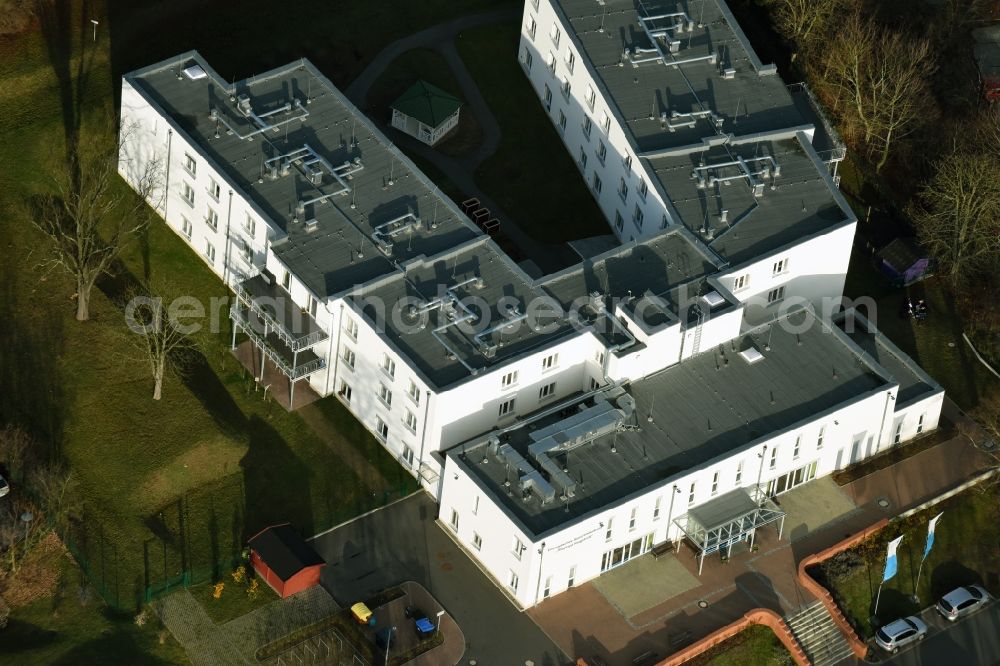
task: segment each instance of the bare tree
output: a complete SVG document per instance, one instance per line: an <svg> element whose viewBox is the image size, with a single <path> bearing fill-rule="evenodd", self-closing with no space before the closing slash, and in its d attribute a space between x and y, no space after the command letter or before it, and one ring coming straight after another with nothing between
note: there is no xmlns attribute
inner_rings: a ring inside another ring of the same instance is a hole
<svg viewBox="0 0 1000 666"><path fill-rule="evenodd" d="M62 539L65 535L70 517L75 506L74 499L77 486L75 477L60 464L40 465L31 472L28 483L47 516L49 529L54 529Z"/></svg>
<svg viewBox="0 0 1000 666"><path fill-rule="evenodd" d="M925 39L917 39L876 25L870 17L855 11L837 32L824 58L827 81L833 86L850 124L860 128L863 143L879 170L884 166L896 142L913 132L930 111L930 93L928 81L935 68L930 43Z"/></svg>
<svg viewBox="0 0 1000 666"><path fill-rule="evenodd" d="M23 429L12 425L8 425L0 431L0 458L6 466L13 479L19 481L25 477L25 469L30 461L37 453L35 443L32 437Z"/></svg>
<svg viewBox="0 0 1000 666"><path fill-rule="evenodd" d="M775 27L785 38L794 43L799 50L806 50L810 42L810 37L815 33L826 33L822 29L828 24L838 9L845 4L845 0L766 0L765 4L771 11ZM797 53L793 53L792 58L796 57Z"/></svg>
<svg viewBox="0 0 1000 666"><path fill-rule="evenodd" d="M161 167L158 160L152 158L130 168L133 192L128 190L118 176L119 156L127 153L122 149L130 128L121 128L116 142L111 131L87 133L55 178L55 192L39 200L33 215L33 224L49 239L50 255L44 263L50 267L63 269L76 280L77 321L88 320L91 290L98 278L110 272L115 261L151 220L147 203L160 191Z"/></svg>
<svg viewBox="0 0 1000 666"><path fill-rule="evenodd" d="M980 154L961 151L945 157L936 164L933 178L919 191L917 204L910 209L920 239L934 255L953 283L958 283L978 270L995 270L1000 268L1000 155Z"/></svg>
<svg viewBox="0 0 1000 666"><path fill-rule="evenodd" d="M179 314L171 305L163 291L149 292L132 289L127 293L126 314L127 324L132 333L131 337L133 344L143 362L147 363L154 382L153 400L161 400L163 381L168 373L182 374L194 350L192 336L195 326L180 322Z"/></svg>

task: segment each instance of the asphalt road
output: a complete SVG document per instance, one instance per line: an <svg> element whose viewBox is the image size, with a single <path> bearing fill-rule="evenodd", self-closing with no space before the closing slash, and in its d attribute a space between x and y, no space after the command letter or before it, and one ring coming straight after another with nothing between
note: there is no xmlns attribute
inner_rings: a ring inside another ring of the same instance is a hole
<svg viewBox="0 0 1000 666"><path fill-rule="evenodd" d="M949 623L932 608L924 612L921 616L930 628L929 636L911 648L902 651L883 663L895 666L1000 666L1000 603L994 602L989 607L954 623Z"/></svg>
<svg viewBox="0 0 1000 666"><path fill-rule="evenodd" d="M466 636L466 651L460 663L464 665L474 660L481 666L521 666L530 660L537 666L559 666L571 662L527 615L521 612L449 537L435 521L437 506L425 493L420 493L351 522L315 539L312 544L327 563L320 580L341 606L349 605L378 591L406 580L414 580L426 587L457 622Z"/></svg>

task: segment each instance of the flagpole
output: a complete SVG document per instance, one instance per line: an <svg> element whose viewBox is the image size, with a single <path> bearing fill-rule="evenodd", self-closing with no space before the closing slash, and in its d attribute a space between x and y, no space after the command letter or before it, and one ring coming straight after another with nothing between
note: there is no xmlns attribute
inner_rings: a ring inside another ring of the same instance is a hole
<svg viewBox="0 0 1000 666"><path fill-rule="evenodd" d="M877 618L877 613L882 586L885 581L883 580L880 584L878 590L876 599L875 608L873 614L873 620Z"/></svg>
<svg viewBox="0 0 1000 666"><path fill-rule="evenodd" d="M926 554L922 559L920 564L918 568L918 572L914 586L914 593L912 599L914 602L919 604L919 596L918 592L919 586L919 582L922 570L922 567L926 558Z"/></svg>

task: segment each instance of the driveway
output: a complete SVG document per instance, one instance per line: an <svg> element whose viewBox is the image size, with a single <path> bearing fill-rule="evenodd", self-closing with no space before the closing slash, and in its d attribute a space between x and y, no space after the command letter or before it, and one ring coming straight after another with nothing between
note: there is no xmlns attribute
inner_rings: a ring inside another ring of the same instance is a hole
<svg viewBox="0 0 1000 666"><path fill-rule="evenodd" d="M990 607L953 623L946 622L933 608L923 612L922 617L931 629L926 638L911 649L905 649L884 663L896 666L924 666L940 664L952 664L963 666L997 666L1000 662L1000 604L994 602Z"/></svg>
<svg viewBox="0 0 1000 666"><path fill-rule="evenodd" d="M466 636L466 650L461 662L466 664L473 660L481 666L520 666L529 660L538 666L557 666L570 661L528 616L518 611L511 602L435 522L437 507L430 497L422 492L341 526L314 539L312 545L327 562L321 582L341 605L349 605L380 590L411 579L426 587L456 621Z"/></svg>

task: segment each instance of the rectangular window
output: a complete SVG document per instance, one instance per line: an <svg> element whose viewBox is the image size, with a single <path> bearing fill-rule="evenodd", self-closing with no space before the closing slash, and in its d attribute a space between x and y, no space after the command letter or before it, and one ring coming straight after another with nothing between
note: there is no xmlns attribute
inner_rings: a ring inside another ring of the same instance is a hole
<svg viewBox="0 0 1000 666"><path fill-rule="evenodd" d="M735 278L733 287L733 291L739 291L749 286L750 279L750 274L743 274Z"/></svg>
<svg viewBox="0 0 1000 666"><path fill-rule="evenodd" d="M524 53L522 61L526 69L530 72L533 62L533 56L529 48L525 47Z"/></svg>
<svg viewBox="0 0 1000 666"><path fill-rule="evenodd" d="M308 311L312 317L316 317L318 310L318 301L311 293L308 297L308 303L307 307Z"/></svg>
<svg viewBox="0 0 1000 666"><path fill-rule="evenodd" d="M824 439L825 433L825 426L822 426L819 431L816 448L819 450L823 448Z"/></svg>
<svg viewBox="0 0 1000 666"><path fill-rule="evenodd" d="M644 217L644 213L639 204L636 204L633 213L633 222L640 230L642 227Z"/></svg>
<svg viewBox="0 0 1000 666"><path fill-rule="evenodd" d="M615 220L614 224L616 229L621 232L623 229L623 218L620 212L616 210L615 215Z"/></svg>
<svg viewBox="0 0 1000 666"><path fill-rule="evenodd" d="M597 389L600 385L600 384L596 378L591 377L589 386L591 391L593 391Z"/></svg>
<svg viewBox="0 0 1000 666"><path fill-rule="evenodd" d="M567 585L568 588L572 588L575 583L576 565L570 567L568 574Z"/></svg>
<svg viewBox="0 0 1000 666"><path fill-rule="evenodd" d="M795 442L793 448L793 459L798 459L800 454L801 435L796 436Z"/></svg>
<svg viewBox="0 0 1000 666"><path fill-rule="evenodd" d="M193 207L195 198L195 192L191 185L185 182L182 186L182 198L188 205Z"/></svg>
<svg viewBox="0 0 1000 666"><path fill-rule="evenodd" d="M387 425L380 417L376 417L376 433L383 441L387 439L389 430Z"/></svg>
<svg viewBox="0 0 1000 666"><path fill-rule="evenodd" d="M920 414L918 420L916 431L917 434L921 434L923 432L924 424L925 414Z"/></svg>
<svg viewBox="0 0 1000 666"><path fill-rule="evenodd" d="M543 590L543 599L549 597L550 595L552 580L552 576L548 576L545 581L545 584Z"/></svg>
<svg viewBox="0 0 1000 666"><path fill-rule="evenodd" d="M551 110L552 95L551 90L547 84L544 84L544 90L543 99L547 110Z"/></svg>
<svg viewBox="0 0 1000 666"><path fill-rule="evenodd" d="M609 133L610 127L610 123L611 119L607 111L603 111L601 115L601 125L605 133Z"/></svg>
<svg viewBox="0 0 1000 666"><path fill-rule="evenodd" d="M648 185L644 179L640 178L638 193L641 199L645 202L648 192Z"/></svg>
<svg viewBox="0 0 1000 666"><path fill-rule="evenodd" d="M780 301L783 297L784 293L784 286L782 286L777 288L773 289L768 292L767 301L770 304Z"/></svg>
<svg viewBox="0 0 1000 666"><path fill-rule="evenodd" d="M405 413L404 424L411 432L416 433L417 423L417 418L410 410L406 410Z"/></svg>
<svg viewBox="0 0 1000 666"><path fill-rule="evenodd" d="M695 499L696 485L693 481L690 486L689 493L689 497L688 502L689 506L693 505Z"/></svg>
<svg viewBox="0 0 1000 666"><path fill-rule="evenodd" d="M518 589L519 583L519 578L517 574L513 570L509 570L509 575L508 584L512 592L516 593Z"/></svg>
<svg viewBox="0 0 1000 666"><path fill-rule="evenodd" d="M894 433L894 444L899 444L901 441L901 435L903 424L902 418L896 425Z"/></svg>
<svg viewBox="0 0 1000 666"><path fill-rule="evenodd" d="M547 62L549 70L554 74L555 74L557 67L557 58L555 52L549 51L547 58Z"/></svg>
<svg viewBox="0 0 1000 666"><path fill-rule="evenodd" d="M578 163L585 172L587 166L588 160L588 154L586 150L585 146L581 146L578 161Z"/></svg>
<svg viewBox="0 0 1000 666"><path fill-rule="evenodd" d="M550 30L550 37L555 47L558 48L561 37L561 32L558 26L554 23L553 23Z"/></svg>
<svg viewBox="0 0 1000 666"><path fill-rule="evenodd" d="M573 73L575 66L575 53L570 49L568 49L565 56L565 61L568 69L570 73Z"/></svg>
<svg viewBox="0 0 1000 666"><path fill-rule="evenodd" d="M221 192L221 187L214 179L210 178L210 184L209 182L208 192L211 197L217 201L219 200Z"/></svg>
<svg viewBox="0 0 1000 666"><path fill-rule="evenodd" d="M554 382L544 386L540 388L539 393L539 400L542 400L551 396L555 394L556 383Z"/></svg>
<svg viewBox="0 0 1000 666"><path fill-rule="evenodd" d="M515 399L511 398L501 403L499 407L498 414L499 417L503 417L514 412L515 406Z"/></svg>
<svg viewBox="0 0 1000 666"><path fill-rule="evenodd" d="M602 350L595 353L595 359L594 359L596 363L603 366L605 359L605 354Z"/></svg>
<svg viewBox="0 0 1000 666"><path fill-rule="evenodd" d="M389 357L388 354L383 353L382 361L380 366L383 372L389 377L394 379L394 375L396 366L394 360Z"/></svg>
<svg viewBox="0 0 1000 666"><path fill-rule="evenodd" d="M591 118L586 115L582 126L583 132L585 137L589 140L591 136L593 123Z"/></svg>
<svg viewBox="0 0 1000 666"><path fill-rule="evenodd" d="M409 382L407 393L409 397L415 404L419 406L420 402L420 389L412 379Z"/></svg>
<svg viewBox="0 0 1000 666"><path fill-rule="evenodd" d="M357 322L353 318L345 316L344 323L344 330L350 339L357 341L358 332L359 331Z"/></svg>
<svg viewBox="0 0 1000 666"><path fill-rule="evenodd" d="M637 508L632 508L630 513L629 526L629 530L631 531L635 529L636 517Z"/></svg>
<svg viewBox="0 0 1000 666"><path fill-rule="evenodd" d="M244 238L240 238L241 254L242 258L248 263L252 265L254 256L254 251L252 246L248 240Z"/></svg>
<svg viewBox="0 0 1000 666"><path fill-rule="evenodd" d="M191 222L187 218L182 216L182 232L185 237L189 240L191 240L193 231L193 226Z"/></svg>
<svg viewBox="0 0 1000 666"><path fill-rule="evenodd" d="M218 215L216 211L209 206L207 209L205 221L208 226L215 231L219 230L218 229Z"/></svg>
<svg viewBox="0 0 1000 666"><path fill-rule="evenodd" d="M558 353L544 357L542 363L542 367L543 371L549 370L557 366L558 362Z"/></svg>
<svg viewBox="0 0 1000 666"><path fill-rule="evenodd" d="M457 531L459 526L459 515L456 510L452 509L451 514L450 520L449 524L454 531Z"/></svg>
<svg viewBox="0 0 1000 666"><path fill-rule="evenodd" d="M205 251L204 256L208 259L209 263L214 264L216 256L216 252L214 246L210 243L206 243L206 247Z"/></svg>
<svg viewBox="0 0 1000 666"><path fill-rule="evenodd" d="M742 478L744 462L740 460L737 465L735 479L735 484L738 488L740 486Z"/></svg>
<svg viewBox="0 0 1000 666"><path fill-rule="evenodd" d="M629 188L627 183L624 177L622 177L619 184L618 193L621 199L625 201L627 197Z"/></svg>
<svg viewBox="0 0 1000 666"><path fill-rule="evenodd" d="M567 122L567 118L562 110L559 111L558 125L561 131L565 131Z"/></svg>
<svg viewBox="0 0 1000 666"><path fill-rule="evenodd" d="M653 520L655 521L659 519L662 500L662 496L656 498L654 506L653 515Z"/></svg>
<svg viewBox="0 0 1000 666"><path fill-rule="evenodd" d="M501 383L501 387L505 389L515 385L518 380L518 371L512 371L502 376Z"/></svg>
<svg viewBox="0 0 1000 666"><path fill-rule="evenodd" d="M773 264L773 275L775 276L780 275L788 271L788 259L786 258L778 261Z"/></svg>
<svg viewBox="0 0 1000 666"><path fill-rule="evenodd" d="M290 291L291 273L286 269L283 274L282 286L286 291Z"/></svg>
<svg viewBox="0 0 1000 666"><path fill-rule="evenodd" d="M569 78L564 76L561 83L561 92L565 100L569 101L572 86Z"/></svg>
<svg viewBox="0 0 1000 666"><path fill-rule="evenodd" d="M480 551L482 547L482 541L481 536L477 533L473 534L472 544L475 550Z"/></svg>
<svg viewBox="0 0 1000 666"><path fill-rule="evenodd" d="M593 111L595 106L596 98L596 92L592 85L588 84L586 96L586 102L591 111Z"/></svg>
<svg viewBox="0 0 1000 666"><path fill-rule="evenodd" d="M776 469L777 463L778 448L776 445L771 451L770 461L769 466L771 470Z"/></svg>
<svg viewBox="0 0 1000 666"><path fill-rule="evenodd" d="M197 170L197 162L194 157L189 154L185 154L184 163L183 165L185 170L192 176L196 176Z"/></svg>
<svg viewBox="0 0 1000 666"><path fill-rule="evenodd" d="M717 494L718 490L719 476L719 472L717 471L713 473L711 492L713 496Z"/></svg>
<svg viewBox="0 0 1000 666"><path fill-rule="evenodd" d="M255 238L256 228L256 221L253 217L248 214L244 221L244 230L250 238Z"/></svg>
<svg viewBox="0 0 1000 666"><path fill-rule="evenodd" d="M592 182L592 187L596 194L600 195L602 188L602 183L600 178L596 171L593 175Z"/></svg>
<svg viewBox="0 0 1000 666"><path fill-rule="evenodd" d="M344 401L350 403L352 395L352 388L343 380L340 381L340 386L338 391L338 395L344 399Z"/></svg>
<svg viewBox="0 0 1000 666"><path fill-rule="evenodd" d="M597 156L602 165L604 165L606 160L607 150L606 146L603 141L599 141L599 145L597 151Z"/></svg>
<svg viewBox="0 0 1000 666"><path fill-rule="evenodd" d="M520 560L523 554L526 549L526 547L516 535L513 539L512 552L516 559Z"/></svg>
<svg viewBox="0 0 1000 666"><path fill-rule="evenodd" d="M377 395L383 404L387 407L391 407L392 401L392 393L385 385L380 383Z"/></svg>
<svg viewBox="0 0 1000 666"><path fill-rule="evenodd" d="M612 537L613 527L613 517L609 517L606 523L605 541L607 542L611 541Z"/></svg>
<svg viewBox="0 0 1000 666"><path fill-rule="evenodd" d="M402 453L402 458L405 464L409 467L413 468L414 458L414 453L412 449L408 446L404 445Z"/></svg>
<svg viewBox="0 0 1000 666"><path fill-rule="evenodd" d="M350 349L345 347L342 356L342 358L345 364L348 367L353 370L355 368L356 356L354 352Z"/></svg>
<svg viewBox="0 0 1000 666"><path fill-rule="evenodd" d="M527 32L533 41L536 35L537 29L537 24L536 20L533 16L529 16L526 25Z"/></svg>

